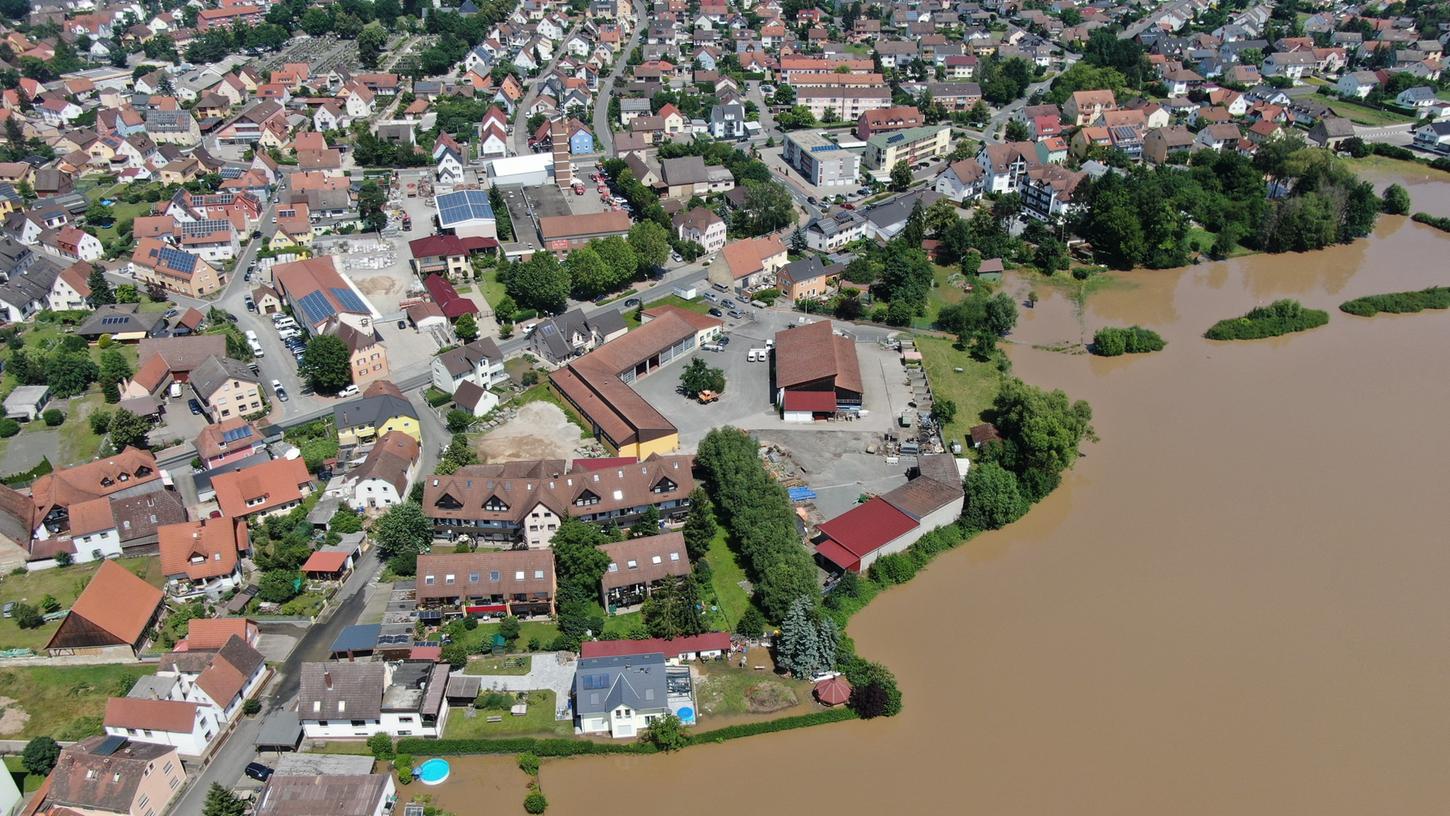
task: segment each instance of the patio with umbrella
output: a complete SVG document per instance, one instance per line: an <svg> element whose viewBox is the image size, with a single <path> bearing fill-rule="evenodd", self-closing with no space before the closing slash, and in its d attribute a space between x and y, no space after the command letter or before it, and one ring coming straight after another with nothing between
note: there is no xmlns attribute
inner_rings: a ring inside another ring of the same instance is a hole
<svg viewBox="0 0 1450 816"><path fill-rule="evenodd" d="M813 692L818 701L827 706L832 707L844 704L849 700L852 689L850 683L844 676L839 674L819 681L814 685Z"/></svg>

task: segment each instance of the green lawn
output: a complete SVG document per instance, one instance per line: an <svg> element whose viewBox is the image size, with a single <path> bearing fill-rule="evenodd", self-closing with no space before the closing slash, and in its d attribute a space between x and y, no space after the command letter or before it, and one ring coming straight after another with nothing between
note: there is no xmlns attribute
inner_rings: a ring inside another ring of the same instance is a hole
<svg viewBox="0 0 1450 816"><path fill-rule="evenodd" d="M718 611L718 619L710 621L726 631L733 631L750 602L749 594L740 584L748 579L736 555L729 547L726 540L726 533L722 525L711 542L706 559L710 565L711 573L710 588L713 592Z"/></svg>
<svg viewBox="0 0 1450 816"><path fill-rule="evenodd" d="M520 634L517 643L518 648L525 646L532 640L537 639L542 648L547 648L559 634L557 626L552 621L521 621L520 626ZM489 643L500 626L496 623L481 624L473 630L465 631L460 641L469 647L469 653L476 653L483 650L483 645Z"/></svg>
<svg viewBox="0 0 1450 816"><path fill-rule="evenodd" d="M732 666L722 663L708 662L699 664L702 675L696 689L701 713L709 715L733 715L753 713L768 713L786 708L811 698L811 682L777 674ZM751 700L757 701L752 707Z"/></svg>
<svg viewBox="0 0 1450 816"><path fill-rule="evenodd" d="M154 666L126 665L63 666L34 666L0 669L0 694L28 715L26 723L19 732L0 735L5 737L23 739L48 734L58 740L76 740L100 733L106 700L112 696L124 696L139 678L154 673Z"/></svg>
<svg viewBox="0 0 1450 816"><path fill-rule="evenodd" d="M490 306L496 307L500 300L507 295L504 285L498 279L497 269L488 269L485 273L484 278L478 285L483 296Z"/></svg>
<svg viewBox="0 0 1450 816"><path fill-rule="evenodd" d="M45 775L30 774L24 769L23 758L19 755L4 756L5 765L17 785L24 794L29 794L39 789L45 778Z"/></svg>
<svg viewBox="0 0 1450 816"><path fill-rule="evenodd" d="M929 327L934 324L942 308L960 302L966 298L967 294L959 284L950 283L950 278L954 275L960 276L959 268L933 264L933 274L934 284L928 295L925 315L917 320L924 327Z"/></svg>
<svg viewBox="0 0 1450 816"><path fill-rule="evenodd" d="M93 390L84 396L73 398L65 409L66 419L60 427L60 449L62 461L53 463L58 468L90 461L101 451L102 436L93 432L87 419L90 414L98 409L107 410L102 393ZM32 422L29 427L44 428L44 422Z"/></svg>
<svg viewBox="0 0 1450 816"><path fill-rule="evenodd" d="M1345 117L1358 124L1370 126L1380 126L1413 123L1415 120L1408 116L1352 102L1341 100L1333 100L1328 103L1330 107L1336 114Z"/></svg>
<svg viewBox="0 0 1450 816"><path fill-rule="evenodd" d="M1201 251L1206 257L1217 239L1217 233L1198 226L1191 226L1188 231L1187 239L1190 249L1196 241ZM1247 255L1257 254L1256 251L1235 242L1234 249L1229 253L1228 258L1240 257Z"/></svg>
<svg viewBox="0 0 1450 816"><path fill-rule="evenodd" d="M464 672L471 674L502 675L509 676L522 676L528 674L531 669L532 657L527 655L497 657L491 656L470 658Z"/></svg>
<svg viewBox="0 0 1450 816"><path fill-rule="evenodd" d="M573 727L569 720L559 721L555 719L555 694L552 690L527 691L528 713L523 716L514 716L507 710L480 710L470 719L462 708L455 708L450 712L444 731L444 739L465 739L533 735L555 737L572 737ZM491 723L487 721L490 716L502 717L502 721Z"/></svg>
<svg viewBox="0 0 1450 816"><path fill-rule="evenodd" d="M1450 171L1444 171L1419 162L1393 158L1376 154L1372 154L1363 158L1345 158L1355 170L1370 170L1407 176L1425 176L1441 180L1450 179Z"/></svg>
<svg viewBox="0 0 1450 816"><path fill-rule="evenodd" d="M967 446L966 436L969 428L981 421L981 416L992 404L1001 386L1002 375L993 364L976 360L969 352L955 348L953 339L917 335L916 344L923 357L923 364L936 400L951 399L957 407L955 418L943 428L946 442L961 441Z"/></svg>
<svg viewBox="0 0 1450 816"><path fill-rule="evenodd" d="M86 564L3 576L0 580L0 602L23 601L38 607L46 595L53 595L60 603L62 609L68 608L98 569L101 562L92 562ZM37 629L21 630L12 618L0 618L0 648L20 648L43 649L59 625L59 621L49 623ZM158 558L137 558L119 559L118 563L138 574L150 584L160 587L164 582ZM4 686L0 684L0 696L7 695Z"/></svg>

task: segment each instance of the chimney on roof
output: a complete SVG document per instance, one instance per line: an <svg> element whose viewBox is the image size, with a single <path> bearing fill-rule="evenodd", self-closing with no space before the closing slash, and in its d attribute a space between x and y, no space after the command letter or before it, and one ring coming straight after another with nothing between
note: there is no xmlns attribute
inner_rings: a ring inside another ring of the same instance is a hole
<svg viewBox="0 0 1450 816"><path fill-rule="evenodd" d="M333 686L330 671L324 668L323 678L325 687L330 690Z"/></svg>

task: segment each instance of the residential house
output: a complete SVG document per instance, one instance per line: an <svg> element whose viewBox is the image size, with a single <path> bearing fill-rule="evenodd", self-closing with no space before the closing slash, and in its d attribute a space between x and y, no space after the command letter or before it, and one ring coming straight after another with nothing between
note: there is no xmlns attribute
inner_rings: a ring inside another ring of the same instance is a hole
<svg viewBox="0 0 1450 816"><path fill-rule="evenodd" d="M474 552L449 554L422 554L418 559L415 595L419 609L440 612L447 615L500 616L511 615L519 617L552 615L557 586L552 552L530 550L479 550Z"/></svg>
<svg viewBox="0 0 1450 816"><path fill-rule="evenodd" d="M1362 99L1366 97L1376 88L1380 85L1379 77L1372 71L1355 71L1346 73L1336 81L1335 88L1340 96L1353 99Z"/></svg>
<svg viewBox="0 0 1450 816"><path fill-rule="evenodd" d="M187 759L197 759L207 755L214 739L222 730L218 710L178 699L133 697L112 697L107 700L102 724L108 739L122 740L172 749Z"/></svg>
<svg viewBox="0 0 1450 816"><path fill-rule="evenodd" d="M761 236L727 243L720 259L709 267L708 276L710 282L746 292L767 286L773 282L775 273L788 263L786 248L778 235Z"/></svg>
<svg viewBox="0 0 1450 816"><path fill-rule="evenodd" d="M649 654L580 659L577 664L574 687L574 709L577 729L583 734L606 734L619 739L634 739L653 722L670 714L669 698L670 693L664 654Z"/></svg>
<svg viewBox="0 0 1450 816"><path fill-rule="evenodd" d="M389 431L381 436L360 465L344 477L349 488L348 504L356 510L383 509L397 505L406 499L417 470L420 448L418 440L402 431Z"/></svg>
<svg viewBox="0 0 1450 816"><path fill-rule="evenodd" d="M505 371L503 355L493 338L481 338L470 343L442 352L431 359L431 380L434 387L445 393L454 394L463 383L468 382L485 389L490 389L506 382L509 378Z"/></svg>
<svg viewBox="0 0 1450 816"><path fill-rule="evenodd" d="M334 407L334 420L340 445L347 448L381 437L392 431L400 431L421 442L421 431L416 411L395 385L387 380L379 380L370 384L364 391L362 397L339 404Z"/></svg>
<svg viewBox="0 0 1450 816"><path fill-rule="evenodd" d="M600 580L600 603L607 611L618 612L634 608L642 604L656 586L670 579L682 578L691 574L691 566L682 534L677 531L628 539L601 545L600 549L609 557L609 563Z"/></svg>
<svg viewBox="0 0 1450 816"><path fill-rule="evenodd" d="M450 475L434 475L424 479L423 511L433 522L436 536L451 538L461 535L496 544L523 545L530 549L546 549L564 516L621 527L630 526L652 505L665 522L680 522L689 509L689 494L695 484L690 456L655 454L641 462L591 469L584 459L568 469L564 460L543 460L467 466ZM662 316L645 325L666 325L670 320Z"/></svg>
<svg viewBox="0 0 1450 816"><path fill-rule="evenodd" d="M1083 126L1097 119L1105 111L1118 107L1114 93L1110 90L1086 90L1073 92L1063 106L1063 116L1076 126Z"/></svg>
<svg viewBox="0 0 1450 816"><path fill-rule="evenodd" d="M858 211L841 208L811 220L803 230L807 246L816 252L835 252L856 241L866 238L868 234L867 223Z"/></svg>
<svg viewBox="0 0 1450 816"><path fill-rule="evenodd" d="M714 212L704 207L695 207L688 210L682 210L673 217L672 222L679 240L695 242L703 248L707 256L713 256L724 248L727 236L727 230L724 220Z"/></svg>
<svg viewBox="0 0 1450 816"><path fill-rule="evenodd" d="M167 525L158 528L158 543L162 572L167 580L167 592L174 597L188 598L206 595L215 600L223 593L239 586L242 580L240 555L250 550L246 521L222 517L195 522Z"/></svg>
<svg viewBox="0 0 1450 816"><path fill-rule="evenodd" d="M393 809L396 799L396 787L392 777L386 773L368 774L286 775L279 773L271 776L256 798L253 816L300 816L305 813L324 813L330 816L385 816ZM471 4L465 0L464 7Z"/></svg>
<svg viewBox="0 0 1450 816"><path fill-rule="evenodd" d="M131 257L131 270L137 281L143 284L155 284L165 289L194 298L202 298L220 289L225 283L225 276L217 269L197 255L165 244L157 239L140 239Z"/></svg>
<svg viewBox="0 0 1450 816"><path fill-rule="evenodd" d="M253 516L263 517L284 513L299 505L312 490L312 481L302 458L271 460L217 475L211 481L222 516L241 518Z"/></svg>
<svg viewBox="0 0 1450 816"><path fill-rule="evenodd" d="M379 381L390 374L387 350L376 330L360 331L345 323L340 323L334 329L332 334L342 340L349 353L349 363L353 384L359 386L375 381Z"/></svg>
<svg viewBox="0 0 1450 816"><path fill-rule="evenodd" d="M213 469L245 458L265 448L263 438L252 423L240 417L234 417L203 428L194 441L194 447L206 470Z"/></svg>
<svg viewBox="0 0 1450 816"><path fill-rule="evenodd" d="M830 274L819 256L812 256L789 264L777 272L777 284L783 296L792 302L808 299L822 299L827 293Z"/></svg>
<svg viewBox="0 0 1450 816"><path fill-rule="evenodd" d="M385 733L397 737L439 737L443 732L449 708L445 695L449 666L429 661L403 661L399 662L335 662L302 664L298 697L298 715L304 734L311 739L364 739L376 733ZM278 814L290 814L294 811L284 810Z"/></svg>
<svg viewBox="0 0 1450 816"><path fill-rule="evenodd" d="M153 816L167 812L188 777L175 747L119 739L106 735L95 735L63 748L44 786L27 810L36 813L54 814L73 813L83 816Z"/></svg>
<svg viewBox="0 0 1450 816"><path fill-rule="evenodd" d="M1185 127L1177 126L1150 130L1144 138L1143 147L1143 157L1145 161L1157 165L1166 164L1168 157L1176 153L1193 149L1195 142L1195 135Z"/></svg>
<svg viewBox="0 0 1450 816"><path fill-rule="evenodd" d="M977 159L970 158L950 163L935 182L934 190L944 196L958 203L979 198L983 191L985 179L985 171Z"/></svg>
<svg viewBox="0 0 1450 816"><path fill-rule="evenodd" d="M230 418L245 417L263 413L264 408L263 400L260 392L260 379L245 364L227 357L214 356L193 370L189 377L189 383L208 418L217 423Z"/></svg>

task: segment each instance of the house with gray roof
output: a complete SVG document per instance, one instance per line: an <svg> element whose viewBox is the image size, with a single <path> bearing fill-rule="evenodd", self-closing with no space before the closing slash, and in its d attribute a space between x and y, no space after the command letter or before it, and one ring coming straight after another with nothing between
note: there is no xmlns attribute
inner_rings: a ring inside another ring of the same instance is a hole
<svg viewBox="0 0 1450 816"><path fill-rule="evenodd" d="M315 739L366 738L380 731L396 736L437 737L442 733L448 711L445 695L449 666L428 661L402 661L398 662L326 662L303 663L298 700L298 717L306 736Z"/></svg>
<svg viewBox="0 0 1450 816"><path fill-rule="evenodd" d="M580 659L577 664L574 688L574 708L577 726L583 734L608 734L615 738L634 738L655 720L670 713L668 684L665 658L662 653Z"/></svg>

